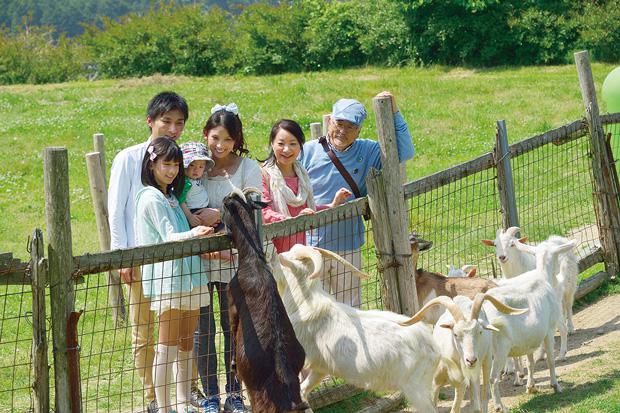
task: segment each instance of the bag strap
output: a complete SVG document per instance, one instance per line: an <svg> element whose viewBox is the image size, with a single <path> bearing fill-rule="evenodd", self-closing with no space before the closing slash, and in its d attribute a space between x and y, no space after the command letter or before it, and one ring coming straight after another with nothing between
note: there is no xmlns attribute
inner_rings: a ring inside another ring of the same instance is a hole
<svg viewBox="0 0 620 413"><path fill-rule="evenodd" d="M357 185L349 173L328 145L326 137L324 136L319 138L319 142L322 146L324 150L334 165L350 187L352 191L356 198L360 198L361 194Z"/></svg>

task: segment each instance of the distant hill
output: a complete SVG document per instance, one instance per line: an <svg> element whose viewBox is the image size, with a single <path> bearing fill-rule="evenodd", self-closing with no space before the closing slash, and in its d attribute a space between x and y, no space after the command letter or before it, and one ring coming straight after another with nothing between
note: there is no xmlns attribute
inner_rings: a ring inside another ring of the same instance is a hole
<svg viewBox="0 0 620 413"><path fill-rule="evenodd" d="M80 35L83 31L80 23L96 23L99 17L105 16L113 19L132 12L141 14L149 10L151 6L157 7L160 3L153 0L0 0L0 27L4 27L11 31L15 31L26 24L38 26L43 25L54 27L57 33L64 33L69 37ZM206 9L217 5L223 9L234 11L235 7L255 3L259 0L176 0L173 5L180 6L191 4L201 4Z"/></svg>

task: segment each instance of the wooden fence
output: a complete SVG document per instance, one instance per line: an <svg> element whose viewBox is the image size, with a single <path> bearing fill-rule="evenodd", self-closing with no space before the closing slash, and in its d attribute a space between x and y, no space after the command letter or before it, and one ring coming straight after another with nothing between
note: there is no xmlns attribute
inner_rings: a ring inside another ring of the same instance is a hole
<svg viewBox="0 0 620 413"><path fill-rule="evenodd" d="M551 187L537 197L531 196L533 189L522 183L551 164L548 174L556 176L555 168L569 163L574 171L564 180L578 183L572 195L590 198L588 212L555 225L560 231L571 229L573 224L592 224L588 228L597 232L583 239L579 265L582 272L602 262L606 269L586 278L580 284L577 297L583 296L617 273L619 267L620 215L617 176L605 129L620 124L620 114L599 116L587 60L581 54L577 58L586 118L508 146L506 122L498 121L495 150L465 163L403 185L397 160L393 121L389 100L374 99L378 135L382 153L383 170L372 172L367 181L369 195L329 210L263 226L265 240L310 230L347 219L357 219L369 211L371 215L366 234L363 269L373 275L374 284L365 284L365 308L384 308L411 315L417 308L413 267L406 233L414 228L436 242L435 250L421 256L421 262L439 272L447 264L470 259L487 264L482 271L485 276L498 276L490 252L481 250L479 238L493 236L496 228L520 224L523 229L542 238L546 232L538 227L525 202L531 197L540 206L540 199L558 198ZM128 351L127 326L122 323L125 306L114 270L231 248L228 237L223 235L121 250L72 255L66 148L49 148L44 151L47 240L45 249L41 230L34 230L30 244L31 260L25 264L8 254L0 254L0 284L22 286L22 300L31 303L30 373L26 375L27 386L21 385L0 392L0 402L14 410L73 412L95 410L121 411L141 409L140 401L123 402L124 397L137 398L136 380L125 377L134 369L131 359L124 356ZM310 402L316 408L359 391L346 385L321 388ZM400 395L390 395L379 405L392 406L399 401ZM108 348L98 340L111 334L119 335ZM84 320L105 325L90 333ZM103 358L114 359L119 355L120 366L104 365ZM115 380L132 385L114 390L110 383ZM97 157L101 171L106 170L101 148ZM106 181L99 178L93 196ZM11 373L15 378L20 367L14 363ZM528 154L538 154L535 162L527 161ZM0 348L7 341L0 329ZM108 328L105 316L116 321ZM21 391L29 391L23 398L14 396ZM312 126L313 136L319 133L319 126ZM46 320L51 320L51 342ZM0 374L12 367L0 365ZM82 318L76 308L86 308ZM15 347L25 340L15 339ZM584 184L584 172L589 178ZM105 214L97 220L104 222Z"/></svg>

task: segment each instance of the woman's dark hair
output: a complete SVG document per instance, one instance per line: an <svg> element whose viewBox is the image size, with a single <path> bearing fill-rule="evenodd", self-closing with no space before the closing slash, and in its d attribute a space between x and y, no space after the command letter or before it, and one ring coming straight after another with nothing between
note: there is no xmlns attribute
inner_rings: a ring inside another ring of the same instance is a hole
<svg viewBox="0 0 620 413"><path fill-rule="evenodd" d="M224 109L221 109L211 114L203 129L203 137L208 137L209 131L219 126L225 128L230 136L234 141L233 153L234 153L240 156L250 152L245 148L245 144L241 121L238 115Z"/></svg>
<svg viewBox="0 0 620 413"><path fill-rule="evenodd" d="M293 120L287 119L281 119L276 122L272 127L269 139L270 152L268 156L263 162L266 164L274 164L276 161L274 152L272 146L273 141L280 130L283 129L292 134L297 140L302 150L303 150L303 145L305 142L305 136L301 127L298 123Z"/></svg>
<svg viewBox="0 0 620 413"><path fill-rule="evenodd" d="M168 137L163 136L155 138L149 143L142 162L141 173L141 180L143 185L148 186L152 186L161 190L155 179L152 169L152 164L158 160L167 161L179 162L179 171L176 177L173 181L167 188L168 194L176 196L180 195L184 185L184 181L183 156L182 151L175 141ZM154 154L154 160L150 159ZM151 147L153 153L149 152Z"/></svg>

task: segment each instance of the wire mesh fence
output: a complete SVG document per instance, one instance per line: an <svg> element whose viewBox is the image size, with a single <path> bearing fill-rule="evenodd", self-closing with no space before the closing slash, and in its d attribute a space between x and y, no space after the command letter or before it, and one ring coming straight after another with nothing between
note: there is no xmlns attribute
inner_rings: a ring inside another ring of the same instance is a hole
<svg viewBox="0 0 620 413"><path fill-rule="evenodd" d="M136 367L132 342L132 320L116 325L108 298L108 278L105 271L116 268L135 267L168 260L172 257L191 256L200 251L231 251L226 237L212 237L215 241L187 241L134 251L120 251L75 257L75 309L85 309L78 324L78 339L80 346L81 399L84 412L144 412L151 396L145 392L141 377L144 371ZM481 275L489 277L501 276L493 252L482 245L480 239L494 238L496 230L502 226L502 207L498 191L495 162L492 154L486 154L467 163L405 185L405 192L411 230L434 242L433 249L421 255L418 266L444 273L448 265L477 264ZM526 145L522 142L511 146L517 208L523 233L536 243L554 232L577 239L580 257L585 258L599 243L593 203L590 150L585 127L579 127L578 132L555 139L535 139ZM0 411L32 411L32 330L29 313L32 307L31 288L27 285L0 286ZM361 220L368 201L361 199L344 206L264 226L266 251L271 248L271 239L304 237L328 226L351 220L359 221L358 234L332 231L332 243L362 233L365 241L358 252L348 251L344 257L355 261L371 277L361 283L358 291L352 279L338 290L358 299L362 309L383 309L382 283L374 245L372 226L380 223ZM205 382L209 377L217 383L217 391L223 402L227 395L226 337L224 290L214 285L208 295L210 302L205 314L212 343L203 357L215 356L215 368L210 367ZM222 274L234 272L236 264L216 259L213 266L188 268L189 273L196 276L204 273L213 280L223 281ZM330 388L344 393L341 379L329 378L314 393L316 406L331 402ZM620 116L604 118L605 130L613 136L620 134ZM158 323L153 317L147 345L155 345L159 332ZM54 349L50 344L49 359L51 365ZM196 380L199 386L209 393L201 384L200 371ZM50 366L50 378L53 382L53 370ZM47 340L51 343L50 327Z"/></svg>
<svg viewBox="0 0 620 413"><path fill-rule="evenodd" d="M553 234L566 236L577 241L577 252L580 259L587 257L600 247L596 215L593 206L593 182L590 147L590 137L584 124L577 121L568 125L522 141L510 146L512 175L514 180L516 206L522 236L527 236L531 242L538 243ZM419 257L420 265L432 271L443 272L451 265L476 264L480 275L488 277L500 277L501 272L492 250L483 246L481 240L494 238L497 230L503 226L502 206L498 190L498 176L493 154L489 153L469 162L406 185L406 195L409 205L410 228L435 242L435 248ZM620 125L616 123L609 123L605 126L611 131Z"/></svg>
<svg viewBox="0 0 620 413"><path fill-rule="evenodd" d="M32 336L31 301L30 286L25 285L17 286L0 286L0 411L28 411L31 407L31 383L32 377L31 352Z"/></svg>

